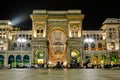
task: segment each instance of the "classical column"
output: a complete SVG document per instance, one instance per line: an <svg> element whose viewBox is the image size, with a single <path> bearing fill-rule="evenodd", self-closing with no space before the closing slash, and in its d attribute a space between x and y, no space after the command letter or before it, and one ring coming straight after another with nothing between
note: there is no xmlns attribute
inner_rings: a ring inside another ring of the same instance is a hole
<svg viewBox="0 0 120 80"><path fill-rule="evenodd" d="M8 52L7 50L7 55L4 55L4 60L5 64L4 62L4 67L8 67Z"/></svg>
<svg viewBox="0 0 120 80"><path fill-rule="evenodd" d="M35 65L35 48L33 46L31 57L31 64L34 63Z"/></svg>
<svg viewBox="0 0 120 80"><path fill-rule="evenodd" d="M45 65L48 61L48 48L46 46L45 51L45 59L44 57L45 63L44 61Z"/></svg>
<svg viewBox="0 0 120 80"><path fill-rule="evenodd" d="M110 52L106 51L107 57L107 62L106 60L107 64L111 64L110 57Z"/></svg>
<svg viewBox="0 0 120 80"><path fill-rule="evenodd" d="M71 47L67 46L67 64L70 65L70 48Z"/></svg>
<svg viewBox="0 0 120 80"><path fill-rule="evenodd" d="M45 52L44 61L45 61L44 64L44 68L47 68L48 58L48 47L45 48Z"/></svg>

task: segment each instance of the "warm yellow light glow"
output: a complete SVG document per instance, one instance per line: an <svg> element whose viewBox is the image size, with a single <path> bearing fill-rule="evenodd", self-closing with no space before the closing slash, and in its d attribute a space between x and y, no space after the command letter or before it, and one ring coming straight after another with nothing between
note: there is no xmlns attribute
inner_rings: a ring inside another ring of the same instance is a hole
<svg viewBox="0 0 120 80"><path fill-rule="evenodd" d="M37 36L34 32L34 36L36 39Z"/></svg>
<svg viewBox="0 0 120 80"><path fill-rule="evenodd" d="M43 37L45 37L45 33L43 33Z"/></svg>
<svg viewBox="0 0 120 80"><path fill-rule="evenodd" d="M111 63L112 67L114 63L112 60Z"/></svg>
<svg viewBox="0 0 120 80"><path fill-rule="evenodd" d="M67 64L66 60L63 64L65 67Z"/></svg>
<svg viewBox="0 0 120 80"><path fill-rule="evenodd" d="M69 37L72 37L71 32L71 30L69 30Z"/></svg>
<svg viewBox="0 0 120 80"><path fill-rule="evenodd" d="M79 55L77 53L73 51L71 54L72 57L77 57Z"/></svg>
<svg viewBox="0 0 120 80"><path fill-rule="evenodd" d="M104 41L105 37L103 34L103 39Z"/></svg>
<svg viewBox="0 0 120 80"><path fill-rule="evenodd" d="M38 59L38 64L43 64L44 62L44 60L42 59Z"/></svg>
<svg viewBox="0 0 120 80"><path fill-rule="evenodd" d="M103 62L105 61L101 60L101 64L105 63Z"/></svg>
<svg viewBox="0 0 120 80"><path fill-rule="evenodd" d="M117 48L114 50L119 50L119 44L116 44L115 48Z"/></svg>
<svg viewBox="0 0 120 80"><path fill-rule="evenodd" d="M12 36L10 36L9 39L12 40Z"/></svg>
<svg viewBox="0 0 120 80"><path fill-rule="evenodd" d="M94 64L96 64L96 61L94 61Z"/></svg>
<svg viewBox="0 0 120 80"><path fill-rule="evenodd" d="M81 33L79 29L78 33L78 37L81 37Z"/></svg>
<svg viewBox="0 0 120 80"><path fill-rule="evenodd" d="M52 64L53 63L49 61L48 64Z"/></svg>

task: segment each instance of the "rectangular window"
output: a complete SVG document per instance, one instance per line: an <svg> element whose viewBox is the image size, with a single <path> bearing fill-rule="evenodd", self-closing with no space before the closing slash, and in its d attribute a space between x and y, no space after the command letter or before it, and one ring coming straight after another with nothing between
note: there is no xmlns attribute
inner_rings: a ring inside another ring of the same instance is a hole
<svg viewBox="0 0 120 80"><path fill-rule="evenodd" d="M37 30L37 34L38 33L41 31Z"/></svg>
<svg viewBox="0 0 120 80"><path fill-rule="evenodd" d="M41 33L43 33L43 30L41 28Z"/></svg>

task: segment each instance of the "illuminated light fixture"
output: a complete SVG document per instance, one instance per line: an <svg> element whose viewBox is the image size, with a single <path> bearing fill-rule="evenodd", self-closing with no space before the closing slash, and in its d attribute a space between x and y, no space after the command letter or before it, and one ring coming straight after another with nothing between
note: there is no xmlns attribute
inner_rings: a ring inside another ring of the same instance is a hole
<svg viewBox="0 0 120 80"><path fill-rule="evenodd" d="M27 40L23 38L19 38L18 37L17 42L23 43L27 41Z"/></svg>
<svg viewBox="0 0 120 80"><path fill-rule="evenodd" d="M52 64L53 63L49 61L48 64Z"/></svg>
<svg viewBox="0 0 120 80"><path fill-rule="evenodd" d="M67 65L67 64L66 60L63 64L63 65Z"/></svg>
<svg viewBox="0 0 120 80"><path fill-rule="evenodd" d="M43 64L44 60L42 59L38 59L38 64Z"/></svg>
<svg viewBox="0 0 120 80"><path fill-rule="evenodd" d="M89 43L94 42L94 39L88 38L83 41Z"/></svg>
<svg viewBox="0 0 120 80"><path fill-rule="evenodd" d="M101 60L101 64L105 63L103 62L105 61Z"/></svg>
<svg viewBox="0 0 120 80"><path fill-rule="evenodd" d="M9 20L8 25L12 25L12 24Z"/></svg>

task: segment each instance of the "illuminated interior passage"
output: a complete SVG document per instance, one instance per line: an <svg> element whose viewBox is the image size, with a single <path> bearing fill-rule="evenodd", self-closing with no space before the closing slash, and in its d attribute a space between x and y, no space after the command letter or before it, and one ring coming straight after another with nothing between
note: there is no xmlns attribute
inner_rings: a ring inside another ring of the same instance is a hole
<svg viewBox="0 0 120 80"><path fill-rule="evenodd" d="M111 55L111 64L115 64L117 62L117 58L116 55Z"/></svg>
<svg viewBox="0 0 120 80"><path fill-rule="evenodd" d="M106 57L107 56L103 55L101 57L101 64L106 64Z"/></svg>
<svg viewBox="0 0 120 80"><path fill-rule="evenodd" d="M8 60L8 64L9 63L11 67L15 67L16 66L15 63L14 56L12 55L10 55Z"/></svg>
<svg viewBox="0 0 120 80"><path fill-rule="evenodd" d="M54 65L58 62L61 62L66 63L66 38L67 40L65 33L60 29L56 29L50 32L48 37L49 39L49 58L48 56L49 59L48 60L49 64Z"/></svg>
<svg viewBox="0 0 120 80"><path fill-rule="evenodd" d="M36 50L35 57L35 63L38 64L43 64L44 63L44 59L42 58L44 58L44 54L43 50L38 50L37 52Z"/></svg>
<svg viewBox="0 0 120 80"><path fill-rule="evenodd" d="M76 62L76 63L80 62L80 55L79 51L75 50L74 49L71 53L71 62L77 61Z"/></svg>
<svg viewBox="0 0 120 80"><path fill-rule="evenodd" d="M22 60L21 55L17 55L16 58L16 65L20 65L21 62L22 64Z"/></svg>

